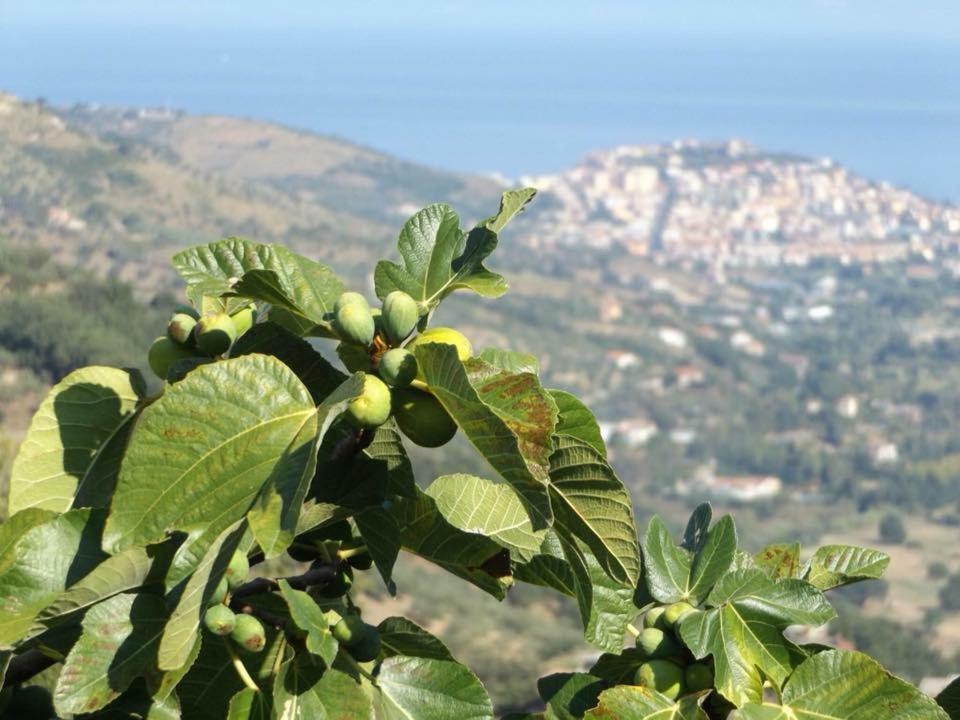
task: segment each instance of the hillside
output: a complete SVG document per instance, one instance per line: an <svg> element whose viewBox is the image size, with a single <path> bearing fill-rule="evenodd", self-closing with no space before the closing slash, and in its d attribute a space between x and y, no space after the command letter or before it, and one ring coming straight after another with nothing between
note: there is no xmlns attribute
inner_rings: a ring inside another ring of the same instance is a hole
<svg viewBox="0 0 960 720"><path fill-rule="evenodd" d="M144 297L171 286L168 257L177 248L231 234L278 241L328 257L336 253L339 266L354 267L387 242L409 210L431 200L475 198L478 204L497 196L497 184L420 168L341 141L304 134L259 122L134 111L93 111L80 108L61 112L0 94L0 235L50 249L63 264L83 266L100 274L131 282Z"/></svg>
<svg viewBox="0 0 960 720"><path fill-rule="evenodd" d="M489 266L507 275L512 291L497 303L448 303L437 322L458 325L478 346L506 345L541 356L545 384L572 389L589 401L601 419L617 469L636 495L640 517L659 511L676 520L704 496L738 511L738 523L756 544L797 536L875 544L878 519L892 509L907 514L908 543L892 550L904 563L879 597L856 598L873 617L895 615L908 624L903 636L960 637L960 614L937 608L943 575L926 577L927 566L942 561L948 575L960 573L960 551L943 549L960 521L960 279L958 210L860 177L826 161L771 154L740 144L683 143L599 152L564 173L530 179L543 190L530 211L512 226ZM168 256L180 247L231 234L281 242L331 264L362 289L371 261L390 250L406 215L429 201L449 201L472 220L490 212L501 189L495 181L416 166L350 143L254 121L155 111L81 107L58 110L0 95L0 316L0 407L7 450L0 449L0 471L44 386L73 366L94 362L142 365L145 343L160 331L176 290ZM486 473L454 445L440 468L417 456L426 478L454 470ZM930 657L902 658L904 673L923 674ZM575 637L560 633L570 644L560 648L543 639L544 652L559 655L574 648ZM119 318L104 305L118 297L126 310ZM20 322L24 304L39 308L29 323Z"/></svg>

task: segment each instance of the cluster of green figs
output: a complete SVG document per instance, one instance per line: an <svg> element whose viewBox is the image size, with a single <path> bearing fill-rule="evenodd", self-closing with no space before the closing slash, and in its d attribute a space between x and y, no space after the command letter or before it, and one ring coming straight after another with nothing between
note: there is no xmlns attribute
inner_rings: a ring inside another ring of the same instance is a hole
<svg viewBox="0 0 960 720"><path fill-rule="evenodd" d="M332 325L341 343L337 351L348 370L365 373L362 393L349 404L345 415L352 424L361 429L377 428L393 416L402 433L414 443L424 447L438 447L448 442L457 432L457 425L430 391L420 371L413 351L419 346L431 343L442 343L454 346L460 359L465 360L473 355L472 344L463 334L453 328L439 327L431 328L413 335L422 320L421 308L411 296L401 291L393 291L384 298L381 308L372 308L364 296L355 292L345 292L335 302Z"/></svg>
<svg viewBox="0 0 960 720"><path fill-rule="evenodd" d="M677 637L676 630L680 621L691 613L699 612L685 601L666 606L656 606L646 612L643 619L643 629L636 635L636 647L644 660L636 671L634 681L636 685L652 688L671 699L675 699L683 695L700 692L713 686L714 674L709 662L697 662L690 652Z"/></svg>
<svg viewBox="0 0 960 720"><path fill-rule="evenodd" d="M287 552L295 559L301 561L315 561L312 567L325 566L335 569L333 578L318 582L307 589L308 594L325 609L332 635L357 662L368 662L378 658L382 646L377 628L364 622L356 608L342 600L353 585L353 569L366 570L372 568L372 560L361 539L354 536L350 522L340 521L330 525L305 533L297 537ZM259 653L265 648L267 640L265 628L261 620L245 610L242 602L231 595L246 579L250 569L249 561L245 554L238 552L233 555L223 578L216 588L203 617L204 628L212 634L229 638L247 653ZM287 628L291 640L296 640L302 633L292 626Z"/></svg>
<svg viewBox="0 0 960 720"><path fill-rule="evenodd" d="M237 614L229 607L230 593L244 582L249 573L250 567L247 555L237 551L232 557L225 574L215 590L203 618L204 626L215 635L228 636L245 650L256 653L262 651L266 644L266 635L262 622L252 615L241 613Z"/></svg>
<svg viewBox="0 0 960 720"><path fill-rule="evenodd" d="M193 306L182 306L176 309L168 324L166 335L156 338L148 352L148 362L153 372L161 379L167 379L171 367L177 360L198 359L203 360L218 357L226 353L239 336L251 328L256 319L256 306L250 303L230 314L226 312L207 312L201 315Z"/></svg>
<svg viewBox="0 0 960 720"><path fill-rule="evenodd" d="M420 345L442 343L454 346L460 359L465 360L473 355L472 344L463 334L453 328L437 327L414 333L424 320L420 305L406 292L394 291L385 296L381 308L372 308L362 293L345 292L338 299L329 318L333 332L340 343L336 352L349 372L364 372L363 391L349 405L345 414L348 421L359 430L374 429L393 417L402 433L417 445L432 448L446 444L457 433L457 425L430 391L420 371L413 351ZM200 313L192 306L180 306L172 315L165 334L154 341L148 353L148 363L159 379L168 379L171 369L177 361L207 362L227 353L237 338L252 327L257 318L257 306L251 303L229 313L220 311Z"/></svg>

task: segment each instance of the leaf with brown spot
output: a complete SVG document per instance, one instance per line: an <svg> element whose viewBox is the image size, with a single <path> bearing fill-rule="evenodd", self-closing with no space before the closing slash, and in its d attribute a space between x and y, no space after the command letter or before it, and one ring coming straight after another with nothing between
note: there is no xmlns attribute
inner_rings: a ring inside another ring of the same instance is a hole
<svg viewBox="0 0 960 720"><path fill-rule="evenodd" d="M93 606L87 613L82 623L83 632L69 653L59 676L54 693L54 705L60 714L92 712L105 706L125 691L137 677L159 677L157 666L157 649L167 618L166 610L162 597L149 594L131 594L125 593L110 598Z"/></svg>
<svg viewBox="0 0 960 720"><path fill-rule="evenodd" d="M446 344L428 344L415 348L418 365L430 389L474 446L500 476L510 483L525 505L533 530L541 530L550 525L552 513L547 490L553 430L557 420L557 407L550 395L542 388L536 375L529 373L509 373L475 358L461 362L454 347Z"/></svg>

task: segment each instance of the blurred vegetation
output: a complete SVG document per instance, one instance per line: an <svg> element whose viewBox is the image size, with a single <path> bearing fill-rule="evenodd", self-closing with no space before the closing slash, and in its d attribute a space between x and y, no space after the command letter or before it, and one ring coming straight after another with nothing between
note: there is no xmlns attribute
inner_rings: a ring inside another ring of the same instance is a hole
<svg viewBox="0 0 960 720"><path fill-rule="evenodd" d="M942 676L960 657L946 660L929 647L929 637L918 636L917 632L898 623L894 619L879 617L865 617L854 608L846 603L841 602L836 605L839 616L831 625L831 629L840 634L860 651L867 653L893 673L916 683L926 676Z"/></svg>
<svg viewBox="0 0 960 720"><path fill-rule="evenodd" d="M47 383L56 382L73 369L86 365L99 364L143 367L143 350L155 336L163 331L169 311L150 308L136 300L129 285L117 281L100 279L90 273L66 268L55 263L46 251L21 247L0 240L0 281L4 282L0 296L0 345L5 351L5 361L28 369Z"/></svg>

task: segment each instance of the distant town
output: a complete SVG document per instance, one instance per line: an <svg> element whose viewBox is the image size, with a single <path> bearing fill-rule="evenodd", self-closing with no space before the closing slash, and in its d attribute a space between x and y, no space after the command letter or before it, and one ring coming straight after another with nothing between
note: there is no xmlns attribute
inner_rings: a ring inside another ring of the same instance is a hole
<svg viewBox="0 0 960 720"><path fill-rule="evenodd" d="M701 260L719 265L805 265L813 259L826 257L845 262L882 262L902 259L913 253L932 259L938 254L955 253L960 245L960 208L929 201L909 191L886 184L868 181L830 160L770 154L738 139L716 144L685 140L666 145L625 146L590 154L580 165L559 174L524 177L520 182L538 187L551 201L540 203L536 236L526 238L530 245L542 248L580 243L600 250L620 246L632 255Z"/></svg>

